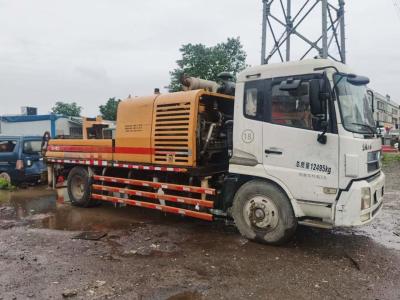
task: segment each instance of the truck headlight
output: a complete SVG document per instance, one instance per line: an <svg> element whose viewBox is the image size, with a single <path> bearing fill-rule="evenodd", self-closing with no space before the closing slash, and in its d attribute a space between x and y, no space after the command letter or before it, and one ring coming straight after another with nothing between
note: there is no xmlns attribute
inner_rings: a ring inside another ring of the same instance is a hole
<svg viewBox="0 0 400 300"><path fill-rule="evenodd" d="M361 210L363 210L367 209L371 207L371 189L367 187L363 187L365 188L361 188Z"/></svg>

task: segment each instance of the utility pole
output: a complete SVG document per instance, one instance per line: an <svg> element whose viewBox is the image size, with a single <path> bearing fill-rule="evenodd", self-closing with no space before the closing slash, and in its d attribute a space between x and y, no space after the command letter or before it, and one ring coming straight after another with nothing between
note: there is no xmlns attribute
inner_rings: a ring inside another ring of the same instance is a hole
<svg viewBox="0 0 400 300"><path fill-rule="evenodd" d="M280 61L289 61L292 59L301 60L312 55L312 57L317 56L324 58L329 58L341 62L346 63L345 17L345 0L287 0L285 5L283 0L262 0L263 4L262 40L261 59L261 64L268 64L274 57L279 57ZM305 20L315 22L317 27L319 20L313 15L309 15L319 6L321 10L321 19L322 24L320 37L317 39L310 38L308 33L300 31L299 27ZM307 46L307 50L301 56L294 58L294 54L292 42L292 36L296 36Z"/></svg>
<svg viewBox="0 0 400 300"><path fill-rule="evenodd" d="M326 59L327 57L328 59L328 24L327 26L328 18L328 0L321 0L322 14L322 50L321 57Z"/></svg>
<svg viewBox="0 0 400 300"><path fill-rule="evenodd" d="M341 53L340 51L341 56L341 60L345 65L346 61L346 44L345 37L346 39L345 30L345 12L344 8L345 4L344 0L339 0L339 5L338 18L340 18L340 28L341 48Z"/></svg>
<svg viewBox="0 0 400 300"><path fill-rule="evenodd" d="M291 13L291 9L292 3L291 5L291 0L287 0L286 15L286 39L287 37L286 45L286 61L290 61L291 42L291 38L292 24Z"/></svg>
<svg viewBox="0 0 400 300"><path fill-rule="evenodd" d="M267 0L263 0L263 12L262 31L262 41L261 60L261 64L264 64L265 62L266 56L265 58L266 52L266 47L267 29L267 16L269 13L267 10L269 6L269 1Z"/></svg>

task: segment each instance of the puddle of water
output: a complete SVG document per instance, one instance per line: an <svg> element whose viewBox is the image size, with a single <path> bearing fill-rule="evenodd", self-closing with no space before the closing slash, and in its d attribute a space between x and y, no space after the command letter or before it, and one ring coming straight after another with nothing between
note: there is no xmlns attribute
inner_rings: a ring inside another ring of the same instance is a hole
<svg viewBox="0 0 400 300"><path fill-rule="evenodd" d="M0 190L0 205L4 203L8 203L11 198L11 192L9 191Z"/></svg>
<svg viewBox="0 0 400 300"><path fill-rule="evenodd" d="M12 207L14 211L13 217L18 220L20 220L38 213L48 213L56 210L54 193L50 190L48 190L43 186L38 187L23 189L15 191L0 191L0 207Z"/></svg>
<svg viewBox="0 0 400 300"><path fill-rule="evenodd" d="M38 186L11 192L7 191L0 191L0 220L6 220L27 221L31 227L52 229L59 230L82 231L95 231L125 229L141 226L145 223L153 223L159 220L162 221L163 216L154 212L150 212L147 210L130 207L115 209L112 204L105 203L98 207L90 208L81 208L57 202L57 195L56 191L46 189L44 186Z"/></svg>
<svg viewBox="0 0 400 300"><path fill-rule="evenodd" d="M125 229L136 225L136 222L130 216L120 212L120 210L116 210L109 206L107 207L100 207L91 209L74 207L67 205L58 205L57 211L47 217L42 219L39 224L35 224L34 226L39 227L59 230L82 231L96 231Z"/></svg>

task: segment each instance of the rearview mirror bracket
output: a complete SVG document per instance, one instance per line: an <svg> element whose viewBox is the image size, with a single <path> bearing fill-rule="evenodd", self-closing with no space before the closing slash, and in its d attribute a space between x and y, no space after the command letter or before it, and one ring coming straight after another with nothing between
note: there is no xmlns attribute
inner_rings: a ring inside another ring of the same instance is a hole
<svg viewBox="0 0 400 300"><path fill-rule="evenodd" d="M328 86L328 81L325 71L322 79L312 79L310 82L310 100L311 112L314 116L314 117L318 119L318 127L323 131L318 136L317 141L322 144L327 144L327 138L326 134L328 130L327 113L327 104L330 97Z"/></svg>
<svg viewBox="0 0 400 300"><path fill-rule="evenodd" d="M321 144L326 144L327 142L327 138L326 134L328 129L328 124L326 120L322 120L320 124L320 126L322 129L322 133L319 133L318 136L317 141Z"/></svg>

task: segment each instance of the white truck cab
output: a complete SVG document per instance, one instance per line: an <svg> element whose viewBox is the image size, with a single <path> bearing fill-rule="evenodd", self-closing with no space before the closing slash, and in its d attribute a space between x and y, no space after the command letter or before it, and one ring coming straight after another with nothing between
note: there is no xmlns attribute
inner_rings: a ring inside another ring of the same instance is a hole
<svg viewBox="0 0 400 300"><path fill-rule="evenodd" d="M342 226L353 226L365 224L373 220L381 209L384 191L385 176L381 170L380 158L381 154L381 141L376 132L373 117L373 98L368 93L366 84L370 81L366 78L352 74L346 65L324 59L313 59L304 61L265 65L249 68L240 74L237 80L235 101L233 138L233 155L230 161L229 172L241 176L250 176L256 180L267 181L288 198L298 224L327 228ZM260 230L261 234L258 239L265 242L274 241L262 229L277 226L279 220L274 216L281 211L268 196L255 192L251 199L240 206L244 210L242 230L237 214L235 220L241 233L251 238L257 238ZM245 226L255 229L246 232ZM257 185L250 188L257 191Z"/></svg>

